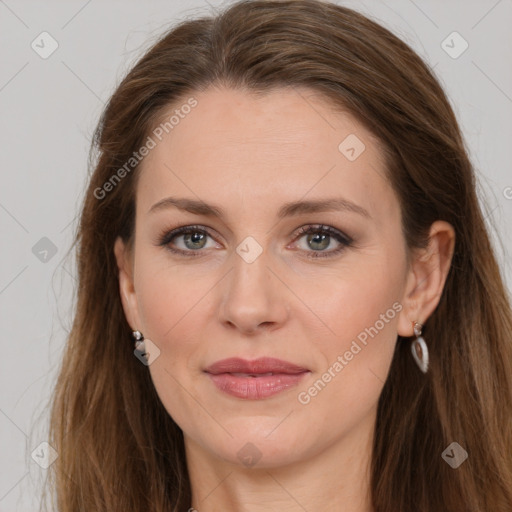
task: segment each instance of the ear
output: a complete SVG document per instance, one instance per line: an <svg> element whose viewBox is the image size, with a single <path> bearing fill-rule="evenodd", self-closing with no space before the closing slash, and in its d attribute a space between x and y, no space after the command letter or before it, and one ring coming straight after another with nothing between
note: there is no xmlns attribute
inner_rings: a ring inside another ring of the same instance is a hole
<svg viewBox="0 0 512 512"><path fill-rule="evenodd" d="M114 243L114 251L119 271L119 283L120 295L126 319L132 330L141 330L141 326L136 294L135 291L133 275L133 254L125 244L119 236Z"/></svg>
<svg viewBox="0 0 512 512"><path fill-rule="evenodd" d="M455 243L455 232L451 224L444 221L436 221L431 226L429 236L429 243L427 248L413 251L409 268L404 296L402 302L403 308L400 314L398 325L398 334L405 337L413 335L413 322L417 322L423 325L436 308L441 297L452 260Z"/></svg>

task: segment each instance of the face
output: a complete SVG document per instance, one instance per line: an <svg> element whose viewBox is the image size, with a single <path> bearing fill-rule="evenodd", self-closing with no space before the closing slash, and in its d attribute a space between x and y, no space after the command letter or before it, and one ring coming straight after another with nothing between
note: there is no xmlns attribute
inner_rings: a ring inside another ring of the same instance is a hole
<svg viewBox="0 0 512 512"><path fill-rule="evenodd" d="M334 111L328 102L307 89L279 89L258 98L247 91L214 88L193 95L198 104L162 137L144 160L136 194L135 249L127 256L119 239L116 244L123 304L129 324L157 346L161 354L147 367L163 405L185 434L186 443L215 457L241 465L250 457L258 458L260 467L272 467L307 459L373 424L378 400L390 367L397 334L412 335L403 302L411 283L398 199L386 179L382 153L375 138L350 115Z"/></svg>

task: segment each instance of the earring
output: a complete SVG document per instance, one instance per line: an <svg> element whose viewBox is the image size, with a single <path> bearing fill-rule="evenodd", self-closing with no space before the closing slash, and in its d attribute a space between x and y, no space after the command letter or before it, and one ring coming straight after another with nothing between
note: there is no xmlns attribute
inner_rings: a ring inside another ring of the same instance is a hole
<svg viewBox="0 0 512 512"><path fill-rule="evenodd" d="M141 332L137 330L133 330L135 331L132 331L132 335L135 340L135 350L142 353L143 355L145 352L145 345L143 336Z"/></svg>
<svg viewBox="0 0 512 512"><path fill-rule="evenodd" d="M422 331L422 325L417 322L413 322L413 330L416 337L412 342L411 346L411 350L413 357L421 371L425 374L427 372L429 363L429 356L427 344L421 335Z"/></svg>

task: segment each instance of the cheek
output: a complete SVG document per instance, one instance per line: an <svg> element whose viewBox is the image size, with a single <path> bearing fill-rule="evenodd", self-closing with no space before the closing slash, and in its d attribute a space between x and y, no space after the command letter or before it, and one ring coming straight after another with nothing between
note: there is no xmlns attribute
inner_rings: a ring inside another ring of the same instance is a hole
<svg viewBox="0 0 512 512"><path fill-rule="evenodd" d="M162 345L162 350L168 350L169 340L180 340L179 346L187 346L186 340L190 337L191 318L197 319L198 312L204 312L204 307L208 300L208 294L215 282L215 276L210 272L197 266L173 265L163 261L161 257L156 258L149 255L145 258L141 257L136 278L137 302L143 325L146 331L144 335L156 343Z"/></svg>
<svg viewBox="0 0 512 512"><path fill-rule="evenodd" d="M342 431L348 432L356 428L364 418L370 418L376 407L389 371L396 343L396 327L401 306L396 285L383 274L376 272L372 274L373 282L368 280L368 275L360 281L354 278L335 289L319 314L336 334L317 338L315 350L322 354L322 364L308 382L298 390L297 399L312 424L312 428L325 429L325 424L329 425L329 432L333 435Z"/></svg>
<svg viewBox="0 0 512 512"><path fill-rule="evenodd" d="M347 274L330 280L329 289L329 300L325 300L325 288L319 287L315 298L310 297L318 316L329 329L328 335L318 337L316 343L317 348L323 355L324 372L326 368L337 376L343 374L343 388L352 390L359 394L363 376L369 375L382 384L386 379L396 343L398 318L402 307L403 266L398 254L393 264L385 258L373 265L364 265L359 269L353 265Z"/></svg>
<svg viewBox="0 0 512 512"><path fill-rule="evenodd" d="M153 383L163 405L180 427L191 430L204 423L205 419L196 401L190 398L194 391L194 381L198 373L198 349L209 329L205 324L211 315L209 295L217 280L212 272L201 272L197 265L194 269L181 265L169 265L157 259L145 261L141 259L136 285L138 305L144 330L144 336L156 344L160 351L160 356L148 367Z"/></svg>

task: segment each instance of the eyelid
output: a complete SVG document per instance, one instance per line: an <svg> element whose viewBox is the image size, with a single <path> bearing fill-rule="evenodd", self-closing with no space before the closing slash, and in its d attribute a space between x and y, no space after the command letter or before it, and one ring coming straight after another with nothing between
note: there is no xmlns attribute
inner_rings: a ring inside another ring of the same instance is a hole
<svg viewBox="0 0 512 512"><path fill-rule="evenodd" d="M352 243L353 239L345 233L340 230L329 225L323 224L307 224L300 227L296 230L296 238L298 238L305 234L308 234L314 232L323 232L333 236L341 238L344 242L348 243Z"/></svg>
<svg viewBox="0 0 512 512"><path fill-rule="evenodd" d="M297 233L292 243L293 244L304 236L311 233L321 233L326 234L337 241L339 245L338 248L325 251L305 251L308 259L331 258L338 256L348 248L353 246L354 239L340 230L329 225L321 224L308 224L298 228Z"/></svg>
<svg viewBox="0 0 512 512"><path fill-rule="evenodd" d="M211 238L215 240L211 229L203 225L182 225L172 229L166 229L161 232L157 237L155 241L155 245L159 245L164 246L168 245L172 239L178 236L181 236L190 232L199 232L207 234ZM192 251L185 251L188 252L194 252Z"/></svg>

